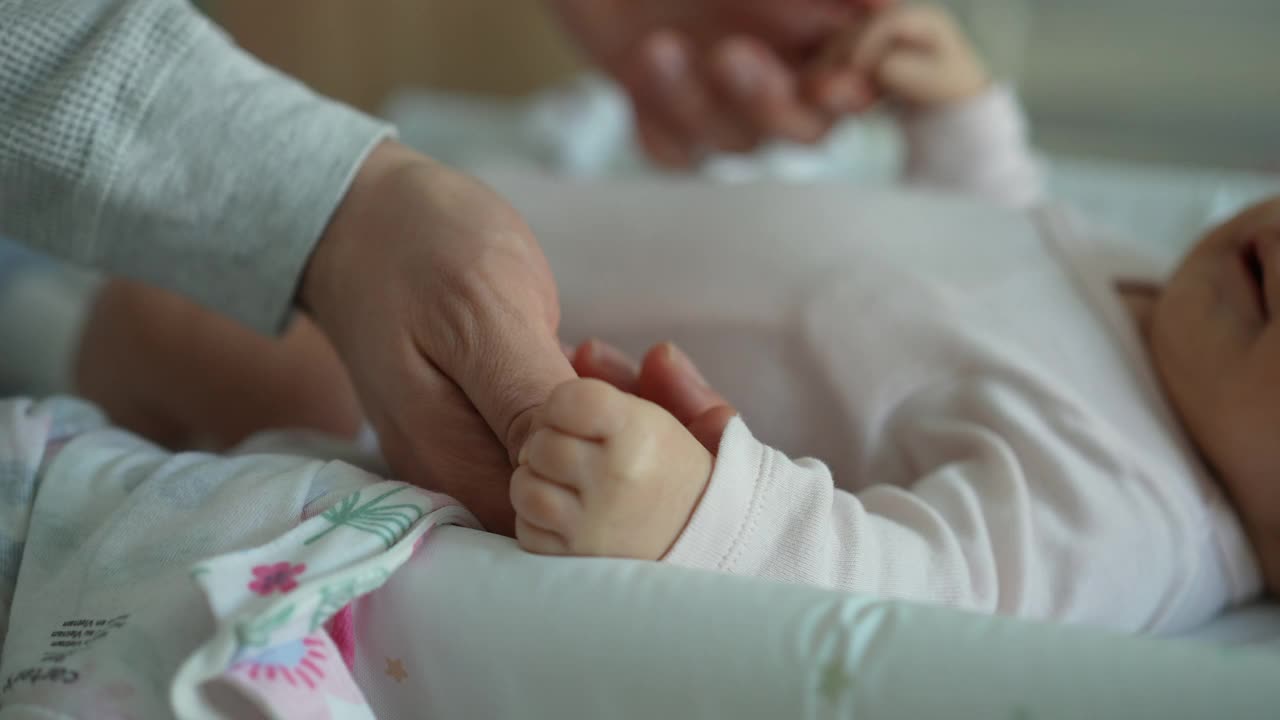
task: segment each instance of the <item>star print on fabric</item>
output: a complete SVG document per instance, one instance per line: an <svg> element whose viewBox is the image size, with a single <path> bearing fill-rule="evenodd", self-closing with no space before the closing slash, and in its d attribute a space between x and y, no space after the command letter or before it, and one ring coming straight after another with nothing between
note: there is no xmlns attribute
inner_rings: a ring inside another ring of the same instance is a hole
<svg viewBox="0 0 1280 720"><path fill-rule="evenodd" d="M392 678L399 684L408 677L408 672L404 669L402 661L399 659L386 658L386 668L385 673Z"/></svg>

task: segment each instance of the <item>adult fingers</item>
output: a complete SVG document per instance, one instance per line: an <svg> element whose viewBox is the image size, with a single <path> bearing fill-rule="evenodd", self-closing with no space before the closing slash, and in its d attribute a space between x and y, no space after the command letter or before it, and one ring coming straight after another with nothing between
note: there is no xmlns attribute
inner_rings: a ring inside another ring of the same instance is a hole
<svg viewBox="0 0 1280 720"><path fill-rule="evenodd" d="M737 28L740 32L760 38L774 46L786 49L803 49L811 47L847 24L864 10L862 6L866 0L805 0L781 3L777 0L736 0L739 14Z"/></svg>
<svg viewBox="0 0 1280 720"><path fill-rule="evenodd" d="M682 425L687 425L712 408L729 405L724 397L710 387L689 358L671 343L664 343L653 348L645 357L636 391L639 396L662 407L673 415Z"/></svg>
<svg viewBox="0 0 1280 720"><path fill-rule="evenodd" d="M649 116L648 112L642 108L644 102L637 97L632 100L636 105L636 129L638 138L642 147L650 158L660 166L675 169L686 169L695 163L695 150L685 145L674 132L666 128L660 120Z"/></svg>
<svg viewBox="0 0 1280 720"><path fill-rule="evenodd" d="M757 136L783 138L806 143L816 142L830 129L831 121L824 113L808 105L799 95L795 73L767 46L755 39L746 37L733 37L723 41L712 49L710 75L720 94L735 112L748 120Z"/></svg>
<svg viewBox="0 0 1280 720"><path fill-rule="evenodd" d="M676 32L663 30L655 33L644 41L639 51L639 59L628 80L638 108L638 124L645 147L661 161L671 164L686 164L697 159L706 148L732 149L744 147L751 141L746 131L723 114L703 79L698 55L691 42Z"/></svg>
<svg viewBox="0 0 1280 720"><path fill-rule="evenodd" d="M639 367L631 358L621 351L605 342L593 339L582 344L571 356L573 367L580 377L602 380L625 392L633 393L639 376Z"/></svg>
<svg viewBox="0 0 1280 720"><path fill-rule="evenodd" d="M476 413L460 388L432 366L417 359L415 350L409 349L403 354L416 356L404 362L406 369L403 373L388 372L384 374L401 382L392 383L394 396L376 395L367 404L371 421L378 432L381 450L397 477L454 497L472 512L488 531L509 535L513 532L514 512L507 497L511 465L506 452L483 418Z"/></svg>
<svg viewBox="0 0 1280 720"><path fill-rule="evenodd" d="M512 460L524 444L532 430L536 409L549 398L555 388L577 376L561 351L553 330L538 323L519 322L526 319L520 317L481 328L483 349L470 359L475 368L458 381L466 395L503 443Z"/></svg>
<svg viewBox="0 0 1280 720"><path fill-rule="evenodd" d="M725 430L730 421L739 413L733 408L726 405L720 405L704 412L686 426L689 431L712 455L717 454Z"/></svg>
<svg viewBox="0 0 1280 720"><path fill-rule="evenodd" d="M468 261L452 276L442 269L443 280L422 316L410 322L423 328L414 334L422 362L436 369L455 382L505 447L512 461L530 432L536 408L546 401L556 387L577 377L560 346L553 322L558 304L554 283L540 249L529 234L521 250L508 246ZM528 232L515 226L503 232Z"/></svg>

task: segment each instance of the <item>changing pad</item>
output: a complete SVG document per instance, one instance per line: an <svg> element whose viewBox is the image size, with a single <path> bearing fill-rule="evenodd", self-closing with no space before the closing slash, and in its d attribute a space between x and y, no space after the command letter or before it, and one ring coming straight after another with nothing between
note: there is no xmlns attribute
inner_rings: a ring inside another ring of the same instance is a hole
<svg viewBox="0 0 1280 720"><path fill-rule="evenodd" d="M648 178L659 174L639 157L630 142L629 112L621 95L600 77L587 75L567 86L518 101L482 100L465 96L415 91L401 94L388 105L386 115L400 126L403 139L460 166L485 175L500 185L530 173L594 179ZM1257 200L1280 193L1280 175L1189 167L1164 167L1104 160L1045 156L1049 195L1134 241L1156 245L1172 261L1205 229ZM749 158L716 158L701 173L708 180L724 182L772 181L877 184L893 183L901 152L899 137L889 121L874 117L847 123L816 149L777 144ZM1192 637L1210 642L1280 644L1280 605L1259 605L1234 611L1194 633Z"/></svg>
<svg viewBox="0 0 1280 720"><path fill-rule="evenodd" d="M361 639L356 675L380 717L480 718L816 718L985 720L1179 718L1272 718L1280 704L1280 653L1218 648L1185 641L1121 637L1078 628L1014 621L650 563L613 560L543 558L523 553L509 540L461 528L444 528L382 588L355 605L354 620ZM403 616L416 632L368 622L372 616Z"/></svg>

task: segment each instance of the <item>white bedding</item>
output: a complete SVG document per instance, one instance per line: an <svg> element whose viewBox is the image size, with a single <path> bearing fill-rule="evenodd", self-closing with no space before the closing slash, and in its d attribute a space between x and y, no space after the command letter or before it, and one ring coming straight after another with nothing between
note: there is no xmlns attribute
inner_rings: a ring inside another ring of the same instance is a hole
<svg viewBox="0 0 1280 720"><path fill-rule="evenodd" d="M630 141L629 111L623 98L605 81L588 75L569 85L519 101L497 101L452 94L411 91L395 97L385 111L398 126L405 141L456 165L474 171L543 172L558 176L597 179L652 177L657 173L640 159ZM1186 167L1142 165L1122 162L1046 156L1051 195L1136 238L1179 247L1206 226L1267 195L1280 193L1280 175ZM845 182L857 184L885 184L894 181L902 150L896 130L885 117L874 115L844 124L819 148L776 145L748 158L716 157L701 171L704 177L724 183L761 180Z"/></svg>
<svg viewBox="0 0 1280 720"><path fill-rule="evenodd" d="M1191 634L1195 640L1253 647L1223 650L1178 640L1121 637L1086 629L1014 621L651 563L602 559L539 557L522 552L511 540L463 528L437 528L424 548L383 587L353 606L357 638L355 672L379 717L412 718L717 718L855 717L860 718L1132 718L1272 718L1280 693L1280 608L1246 608ZM259 437L255 449L333 456L333 448L299 446L293 433ZM393 646L403 651L390 658L376 652ZM343 455L350 461L378 464L373 458Z"/></svg>
<svg viewBox="0 0 1280 720"><path fill-rule="evenodd" d="M1251 646L1280 653L1280 603L1266 602L1246 606L1229 612L1185 636L1193 640L1228 645Z"/></svg>
<svg viewBox="0 0 1280 720"><path fill-rule="evenodd" d="M654 717L1119 718L1275 717L1280 694L1280 605L1257 605L1235 610L1186 636L1199 643L1111 637L1093 632L959 614L645 563L534 557L519 551L510 541L459 528L446 528L388 586L358 604L357 613L395 613L424 640L417 656L399 659L412 678L379 708L382 717L650 718ZM494 173L499 185L514 187L507 171L557 171L580 176L611 177L647 174L623 146L617 109L581 92L508 105L440 104L392 106L405 137L468 169ZM1280 192L1280 177L1050 159L1052 193L1140 241L1159 243L1173 257L1202 227L1261 196ZM722 180L775 179L887 182L895 155L891 135L882 126L836 136L826 155L777 149L755 161L722 161L708 171ZM360 657L357 673L383 673L389 658ZM1222 652L1203 643L1253 647ZM427 116L437 127L413 126Z"/></svg>
<svg viewBox="0 0 1280 720"><path fill-rule="evenodd" d="M654 171L642 163L629 143L628 113L621 98L607 84L589 77L563 89L516 102L498 103L451 95L412 93L400 96L388 106L388 116L399 125L406 142L442 152L445 160L492 177L501 185L522 174L541 173L582 178L614 179L654 176ZM1257 200L1280 193L1280 175L1180 167L1146 166L1110 161L1045 157L1050 195L1134 240L1157 244L1172 262L1207 227ZM727 182L762 180L844 182L856 185L892 183L901 151L895 131L883 119L849 123L820 148L773 147L749 159L719 158L703 170L708 179ZM1231 613L1192 634L1195 639L1213 642L1280 646L1280 604L1247 607Z"/></svg>
<svg viewBox="0 0 1280 720"><path fill-rule="evenodd" d="M388 658L360 654L365 647L384 647L403 631L417 634L416 651L398 660L410 677L370 700L381 718L636 718L813 718L993 720L1273 718L1280 703L1280 653L1222 650L1188 642L1112 636L1080 628L1019 622L845 595L813 588L631 561L537 557L520 552L510 540L461 528L444 528L383 588L358 603L353 614L358 636L369 639L356 653L357 678L363 684L386 672ZM367 621L373 615L405 617L405 629Z"/></svg>

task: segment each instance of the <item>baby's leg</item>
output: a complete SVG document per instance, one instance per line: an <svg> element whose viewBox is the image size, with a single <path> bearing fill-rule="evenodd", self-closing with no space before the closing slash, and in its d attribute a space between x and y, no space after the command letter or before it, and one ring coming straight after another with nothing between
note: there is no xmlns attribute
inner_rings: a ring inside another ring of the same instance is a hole
<svg viewBox="0 0 1280 720"><path fill-rule="evenodd" d="M638 372L616 351L602 344L587 343L575 355L575 365L583 375L607 378L577 380L559 387L541 411L540 426L521 453L510 491L517 514L517 537L526 549L549 554L597 555L657 559L664 556L688 522L711 476L712 452L734 411L701 380L691 363L670 344L651 350Z"/></svg>

